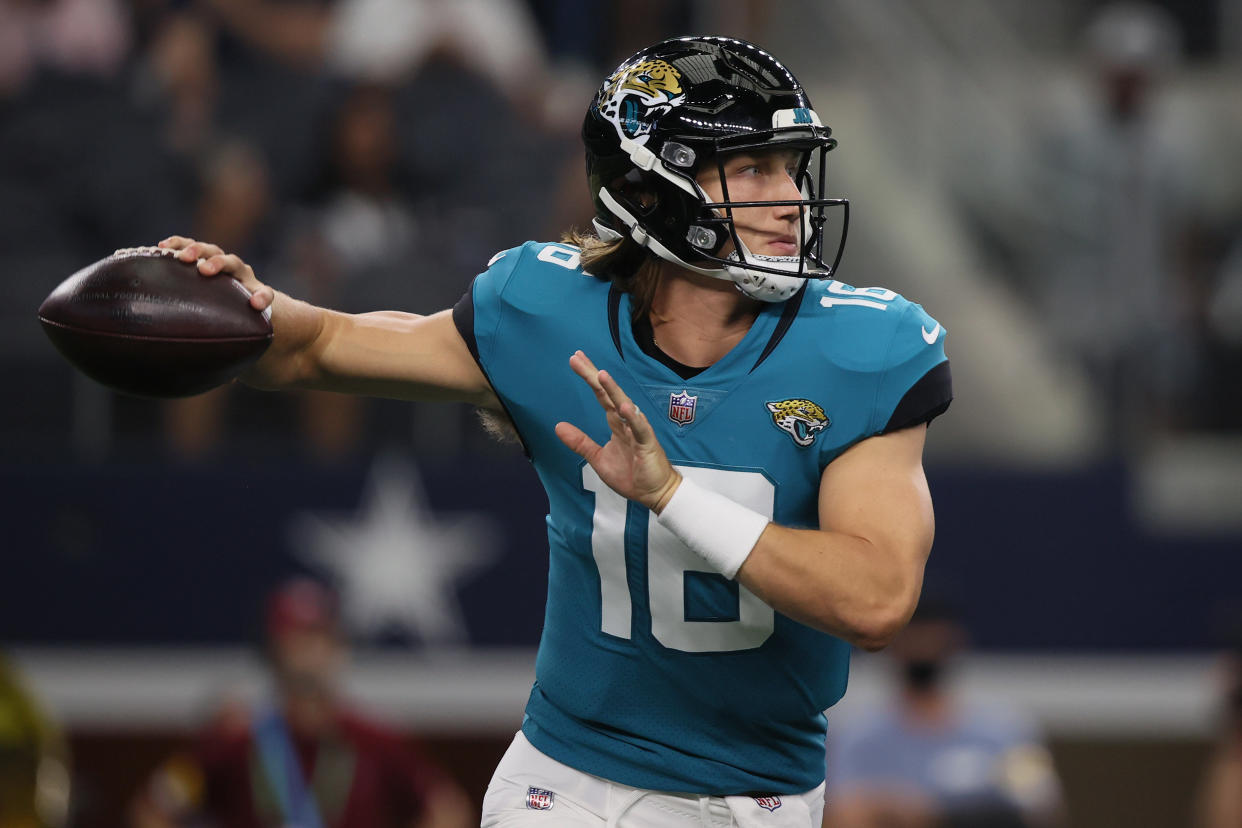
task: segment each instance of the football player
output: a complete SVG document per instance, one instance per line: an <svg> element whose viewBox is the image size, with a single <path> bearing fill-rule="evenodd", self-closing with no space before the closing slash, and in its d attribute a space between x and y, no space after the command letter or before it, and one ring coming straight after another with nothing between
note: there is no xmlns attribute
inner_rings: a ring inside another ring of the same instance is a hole
<svg viewBox="0 0 1242 828"><path fill-rule="evenodd" d="M528 243L496 254L455 308L425 317L390 312L350 316L307 305L262 285L245 263L215 246L178 237L162 241L206 275L229 274L252 291L252 306L272 309L275 343L243 380L262 388L308 387L413 399L463 399L511 422L549 495L549 592L534 685L522 727L496 772L484 802L484 825L658 825L684 822L818 826L823 804L825 715L845 691L850 644L879 649L907 622L917 602L933 532L932 507L921 460L927 425L952 399L943 327L918 306L883 288L855 288L835 280L849 205L825 195L825 155L837 145L789 69L759 47L726 37L688 37L663 42L633 55L604 82L582 125L596 231L557 243Z"/></svg>

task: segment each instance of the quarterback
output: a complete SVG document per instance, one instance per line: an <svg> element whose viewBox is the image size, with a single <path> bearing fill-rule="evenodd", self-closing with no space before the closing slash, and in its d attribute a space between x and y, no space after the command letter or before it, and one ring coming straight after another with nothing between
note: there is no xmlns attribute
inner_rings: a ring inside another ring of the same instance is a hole
<svg viewBox="0 0 1242 828"><path fill-rule="evenodd" d="M571 233L559 243L528 243L497 253L456 307L425 317L396 312L349 315L307 305L263 285L246 263L213 245L176 236L161 242L208 276L227 274L250 289L254 308L272 307L275 343L242 380L264 388L307 387L412 399L469 401L513 426L548 495L549 592L533 687L520 731L497 769L484 801L484 826L725 824L818 826L823 803L825 715L845 691L850 645L879 649L907 622L917 602L935 527L921 456L928 424L952 399L943 327L918 306L883 288L855 288L834 279L845 239L847 201L825 197L825 155L837 145L789 69L755 45L719 36L667 40L634 55L608 77L590 104L583 126L588 178L597 213L592 234Z"/></svg>

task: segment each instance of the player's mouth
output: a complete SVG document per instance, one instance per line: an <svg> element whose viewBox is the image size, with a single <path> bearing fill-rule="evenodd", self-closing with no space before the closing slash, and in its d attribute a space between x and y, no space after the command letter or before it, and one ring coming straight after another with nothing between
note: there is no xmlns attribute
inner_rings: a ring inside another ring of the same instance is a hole
<svg viewBox="0 0 1242 828"><path fill-rule="evenodd" d="M799 253L799 246L797 237L793 235L781 235L775 237L767 242L765 251L768 255L783 256L797 256Z"/></svg>

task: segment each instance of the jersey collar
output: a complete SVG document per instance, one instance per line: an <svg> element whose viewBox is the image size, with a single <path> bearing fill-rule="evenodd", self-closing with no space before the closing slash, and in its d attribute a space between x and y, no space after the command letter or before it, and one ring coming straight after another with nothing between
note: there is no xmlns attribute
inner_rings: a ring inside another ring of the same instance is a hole
<svg viewBox="0 0 1242 828"><path fill-rule="evenodd" d="M745 336L724 357L689 380L697 384L716 382L722 377L733 374L744 368L745 373L753 372L775 349L794 322L806 294L806 284L794 296L782 303L764 303L755 321ZM608 319L611 338L619 355L631 370L648 375L648 379L662 379L674 382L684 382L673 369L643 351L636 340L631 322L631 297L613 285L610 289L608 299Z"/></svg>

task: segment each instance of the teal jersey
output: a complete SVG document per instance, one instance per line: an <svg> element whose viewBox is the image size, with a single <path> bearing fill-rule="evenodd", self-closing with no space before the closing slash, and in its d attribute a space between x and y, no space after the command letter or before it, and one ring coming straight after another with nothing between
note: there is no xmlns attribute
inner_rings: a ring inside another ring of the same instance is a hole
<svg viewBox="0 0 1242 828"><path fill-rule="evenodd" d="M889 291L814 281L786 303L764 305L748 333L726 356L689 380L643 350L631 326L630 297L580 269L576 247L531 243L499 253L453 312L459 329L520 434L548 496L549 590L533 688L521 729L536 749L572 767L619 783L647 789L713 794L803 792L823 782L824 712L846 689L849 644L777 613L736 582L714 572L641 506L618 495L553 434L556 422L571 421L602 445L610 436L605 417L591 391L567 363L580 348L644 410L671 462L686 476L790 527L818 527L817 492L824 467L856 442L904 423L924 422L947 405L949 397L943 328L916 305Z"/></svg>

